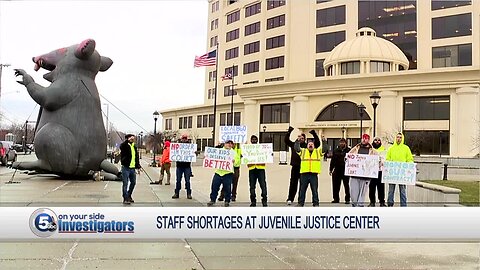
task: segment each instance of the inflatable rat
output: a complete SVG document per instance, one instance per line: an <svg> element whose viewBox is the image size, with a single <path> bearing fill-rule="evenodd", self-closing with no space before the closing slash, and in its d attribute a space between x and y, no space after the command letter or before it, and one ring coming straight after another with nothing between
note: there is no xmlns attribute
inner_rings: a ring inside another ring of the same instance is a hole
<svg viewBox="0 0 480 270"><path fill-rule="evenodd" d="M13 164L13 168L32 170L42 173L52 173L67 178L84 178L91 177L92 171L106 170L105 179L113 180L117 178L118 170L114 165L105 160L107 140L102 115L100 98L94 80L98 72L108 70L113 63L111 59L100 55L95 49L96 45L94 39L87 39L79 44L53 51L33 58L35 72L41 68L51 71L42 77L51 82L50 86L44 87L36 83L31 76L21 69L15 69L15 75L24 77L19 83L24 85L32 99L41 106L41 110L34 140L37 160L33 162L17 162Z"/></svg>

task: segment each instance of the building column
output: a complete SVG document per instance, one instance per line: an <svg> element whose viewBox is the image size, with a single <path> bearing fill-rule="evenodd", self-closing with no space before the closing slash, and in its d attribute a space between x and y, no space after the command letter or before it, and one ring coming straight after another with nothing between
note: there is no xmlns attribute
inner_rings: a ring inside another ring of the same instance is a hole
<svg viewBox="0 0 480 270"><path fill-rule="evenodd" d="M451 110L456 112L456 117L452 117L453 113L451 113L450 120L450 156L470 157L473 157L479 153L479 145L474 145L480 143L479 130L480 126L479 93L479 87L463 87L456 90L456 101L454 106L451 106ZM452 119L456 119L453 122Z"/></svg>
<svg viewBox="0 0 480 270"><path fill-rule="evenodd" d="M394 135L402 129L402 120L401 105L399 108L397 99L398 93L397 91L382 91L378 94L382 97L376 111L376 135L384 139L388 135Z"/></svg>
<svg viewBox="0 0 480 270"><path fill-rule="evenodd" d="M311 122L311 119L308 119L308 97L304 96L295 96L293 100L293 102L291 106L291 112L293 109L294 113L294 117L291 117L291 121L290 125L296 128L300 126L304 126L307 123Z"/></svg>
<svg viewBox="0 0 480 270"><path fill-rule="evenodd" d="M252 136L250 135L255 135L259 137L260 115L260 107L258 104L256 100L248 99L247 98L244 102L244 118L243 116L244 123L247 127L248 131L248 137Z"/></svg>

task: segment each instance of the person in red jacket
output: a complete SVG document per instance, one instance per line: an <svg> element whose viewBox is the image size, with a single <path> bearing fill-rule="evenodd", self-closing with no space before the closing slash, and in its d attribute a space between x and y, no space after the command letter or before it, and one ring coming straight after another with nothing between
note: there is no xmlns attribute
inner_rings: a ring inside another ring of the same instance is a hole
<svg viewBox="0 0 480 270"><path fill-rule="evenodd" d="M160 176L158 184L162 185L162 184L164 177L165 171L167 175L167 181L166 179L165 185L170 185L170 181L171 175L170 170L171 166L170 153L170 141L166 141L164 147L161 158L160 163L161 170L160 171Z"/></svg>

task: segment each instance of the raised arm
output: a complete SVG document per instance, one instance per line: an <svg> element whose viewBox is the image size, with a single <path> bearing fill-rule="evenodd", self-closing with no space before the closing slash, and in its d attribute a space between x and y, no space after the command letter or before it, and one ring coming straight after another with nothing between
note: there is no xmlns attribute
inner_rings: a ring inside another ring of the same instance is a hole
<svg viewBox="0 0 480 270"><path fill-rule="evenodd" d="M301 152L300 143L298 140L299 139L297 139L294 144L294 148L295 152L299 153Z"/></svg>
<svg viewBox="0 0 480 270"><path fill-rule="evenodd" d="M320 140L318 136L315 131L316 130L311 130L309 133L313 135L314 139L314 147L316 148L320 147L321 143L320 144Z"/></svg>

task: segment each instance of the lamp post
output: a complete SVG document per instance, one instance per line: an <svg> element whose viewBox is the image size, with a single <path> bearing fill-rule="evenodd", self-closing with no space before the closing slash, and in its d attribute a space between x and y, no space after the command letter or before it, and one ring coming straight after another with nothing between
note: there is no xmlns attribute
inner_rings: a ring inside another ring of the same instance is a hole
<svg viewBox="0 0 480 270"><path fill-rule="evenodd" d="M262 128L263 132L261 136L260 136L262 140L261 139L261 143L264 143L265 141L265 134L267 127L264 125Z"/></svg>
<svg viewBox="0 0 480 270"><path fill-rule="evenodd" d="M342 133L342 138L345 139L346 139L345 132L346 134L346 127L344 126L343 125L341 129Z"/></svg>
<svg viewBox="0 0 480 270"><path fill-rule="evenodd" d="M358 108L358 109L360 117L360 141L362 137L363 123L363 119L364 111L366 107L362 104L364 103L360 103L358 106L357 104Z"/></svg>
<svg viewBox="0 0 480 270"><path fill-rule="evenodd" d="M378 105L381 98L377 91L374 91L370 97L371 104L373 107L374 111L373 128L373 135L375 138L376 134L376 109Z"/></svg>
<svg viewBox="0 0 480 270"><path fill-rule="evenodd" d="M143 132L142 130L139 134L139 144L138 142L139 148L139 158L141 159L142 146L143 142Z"/></svg>
<svg viewBox="0 0 480 270"><path fill-rule="evenodd" d="M152 167L156 167L157 166L156 161L156 124L159 117L159 115L158 111L156 111L153 113L154 123L154 128L153 145L153 156Z"/></svg>

